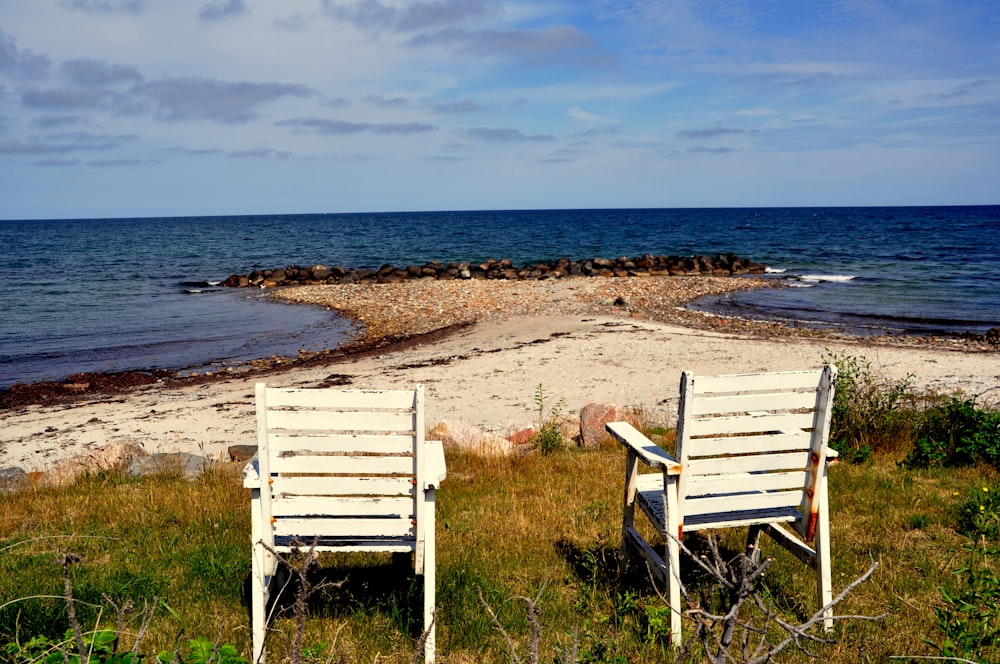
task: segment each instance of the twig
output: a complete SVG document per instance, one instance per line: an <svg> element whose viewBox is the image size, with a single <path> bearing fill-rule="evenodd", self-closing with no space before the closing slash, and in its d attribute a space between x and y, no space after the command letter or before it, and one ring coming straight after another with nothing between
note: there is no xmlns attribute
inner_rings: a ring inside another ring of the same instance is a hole
<svg viewBox="0 0 1000 664"><path fill-rule="evenodd" d="M907 655L902 656L890 656L889 659L913 659L928 660L947 661L958 662L966 664L978 664L977 662L963 658L944 656L929 656Z"/></svg>
<svg viewBox="0 0 1000 664"><path fill-rule="evenodd" d="M414 654L411 660L411 664L417 664L423 655L423 653L426 642L435 623L437 611L436 610L432 612L430 623L425 627L420 636L414 649Z"/></svg>
<svg viewBox="0 0 1000 664"><path fill-rule="evenodd" d="M481 588L477 587L477 593L481 603L491 618L494 624L504 639L509 651L514 664L522 664L520 659L517 654L516 648L511 638L500 622L491 606L488 604L483 596Z"/></svg>
<svg viewBox="0 0 1000 664"><path fill-rule="evenodd" d="M81 662L88 662L89 658L83 638L82 630L76 615L72 592L72 583L69 572L69 566L74 563L80 562L81 558L76 554L67 552L60 557L59 563L62 567L63 573L65 596L67 608L67 615L73 632ZM69 657L64 651L64 658Z"/></svg>
<svg viewBox="0 0 1000 664"><path fill-rule="evenodd" d="M105 536L83 535L52 535L48 536L41 536L27 539L12 543L0 548L0 554L21 545L44 540L55 539L98 539L113 540L117 541L119 538Z"/></svg>

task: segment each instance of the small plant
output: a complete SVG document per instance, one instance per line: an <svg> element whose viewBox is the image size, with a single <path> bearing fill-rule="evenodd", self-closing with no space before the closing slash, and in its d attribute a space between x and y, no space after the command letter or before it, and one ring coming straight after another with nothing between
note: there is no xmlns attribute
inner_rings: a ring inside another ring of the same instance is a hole
<svg viewBox="0 0 1000 664"><path fill-rule="evenodd" d="M189 639L187 643L188 648L186 655L178 650L173 652L165 651L160 652L156 658L159 664L247 664L247 660L240 656L236 648L230 644L221 644L215 643L203 637ZM121 664L132 664L129 662Z"/></svg>
<svg viewBox="0 0 1000 664"><path fill-rule="evenodd" d="M77 618L75 607L79 602L73 595L73 586L70 573L71 566L81 563L81 557L72 553L63 553L57 562L62 568L66 612L70 625L62 639L54 640L42 635L36 635L23 644L16 640L0 647L0 662L7 664L140 664L146 657L139 650L156 611L161 606L173 613L172 609L156 597L151 605L147 604L139 614L140 623L131 650L119 651L120 637L125 633L126 621L135 611L131 601L118 605L105 595L103 603L117 612L117 624L115 628L96 626L92 631L85 631ZM214 642L204 638L188 639L186 653L176 646L172 651L161 651L155 658L158 664L248 664L233 645Z"/></svg>
<svg viewBox="0 0 1000 664"><path fill-rule="evenodd" d="M552 404L552 397L546 394L543 385L539 384L535 389L534 402L536 407L537 425L538 431L535 442L537 449L544 455L548 455L561 448L564 443L559 426L559 419L565 404L565 398L560 398Z"/></svg>
<svg viewBox="0 0 1000 664"><path fill-rule="evenodd" d="M958 527L959 531L975 539L983 539L991 541L1000 541L1000 484L995 484L991 487L985 486L973 488L958 506Z"/></svg>
<svg viewBox="0 0 1000 664"><path fill-rule="evenodd" d="M953 571L962 581L962 587L956 592L940 589L945 605L934 609L940 630L945 638L940 644L924 639L945 658L954 658L958 661L975 661L981 664L995 664L1000 661L1000 579L995 568L999 549L981 549L972 545L967 563Z"/></svg>

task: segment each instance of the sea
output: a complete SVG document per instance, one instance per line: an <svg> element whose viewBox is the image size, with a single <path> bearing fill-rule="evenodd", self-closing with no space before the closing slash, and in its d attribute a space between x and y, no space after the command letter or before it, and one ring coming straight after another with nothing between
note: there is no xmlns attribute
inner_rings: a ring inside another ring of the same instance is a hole
<svg viewBox="0 0 1000 664"><path fill-rule="evenodd" d="M1000 325L1000 206L896 207L538 210L353 213L155 218L0 220L0 390L16 384L65 379L75 373L156 369L203 371L260 358L336 347L352 327L328 309L273 303L260 290L220 288L228 275L266 268L320 264L358 268L508 258L517 265L567 258L733 253L766 264L769 278L785 286L705 299L691 304L694 309L862 334L977 335Z"/></svg>

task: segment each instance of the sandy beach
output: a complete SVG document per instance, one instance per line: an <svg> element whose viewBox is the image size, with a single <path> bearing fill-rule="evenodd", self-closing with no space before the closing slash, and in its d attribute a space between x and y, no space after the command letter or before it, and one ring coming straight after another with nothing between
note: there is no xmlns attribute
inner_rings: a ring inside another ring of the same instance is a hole
<svg viewBox="0 0 1000 664"><path fill-rule="evenodd" d="M551 397L565 399L565 413L574 414L589 401L641 407L668 424L676 408L677 386L681 370L710 374L816 367L829 355L864 356L886 378L913 376L914 388L1000 398L1000 352L979 345L947 340L877 340L793 330L741 320L720 319L677 309L680 304L700 295L756 286L751 280L722 278L573 279L532 282L421 281L388 285L305 287L280 292L280 298L336 309L360 322L357 341L377 350L356 355L320 357L296 367L238 372L204 381L170 381L135 388L120 394L86 395L71 401L21 406L0 411L0 466L43 472L66 458L87 454L110 443L136 444L149 453L179 450L223 458L229 445L255 444L253 385L261 380L278 386L388 388L425 384L428 425L443 419L464 422L501 435L531 425L534 418L533 395L540 384ZM454 331L430 342L398 347L389 342L451 326Z"/></svg>

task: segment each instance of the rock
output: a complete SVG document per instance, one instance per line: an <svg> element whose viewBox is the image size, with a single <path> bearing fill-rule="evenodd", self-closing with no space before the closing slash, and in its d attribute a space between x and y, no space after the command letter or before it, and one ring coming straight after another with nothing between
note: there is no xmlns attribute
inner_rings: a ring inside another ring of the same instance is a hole
<svg viewBox="0 0 1000 664"><path fill-rule="evenodd" d="M608 422L620 420L622 416L622 411L617 405L609 404L588 403L581 408L580 415L580 445L589 448L598 448L601 443L609 438L609 434L605 431L605 426Z"/></svg>
<svg viewBox="0 0 1000 664"><path fill-rule="evenodd" d="M197 477L212 466L212 461L204 457L188 453L158 453L150 455L135 457L126 469L126 475L133 477L155 474L171 474L178 473L188 478Z"/></svg>
<svg viewBox="0 0 1000 664"><path fill-rule="evenodd" d="M510 259L490 260L474 265L466 261L450 263L446 266L439 261L399 268L387 263L381 265L378 270L346 268L342 266L327 267L321 264L306 268L293 265L283 268L254 270L248 275L231 275L223 282L223 286L239 288L253 286L267 288L300 284L395 283L412 279L506 279L510 280L560 278L571 275L629 278L655 276L687 276L757 274L765 272L766 268L760 264L732 253L710 256L696 255L685 257L647 254L631 257L623 255L613 259L598 257L577 261L564 257L551 262L542 262L516 267Z"/></svg>
<svg viewBox="0 0 1000 664"><path fill-rule="evenodd" d="M502 456L511 454L518 447L509 441L496 435L482 430L472 425L462 422L443 420L437 423L428 433L428 438L441 440L445 447L451 447L480 454L486 456Z"/></svg>
<svg viewBox="0 0 1000 664"><path fill-rule="evenodd" d="M6 467L0 469L0 493L16 491L28 484L28 476L25 470L19 467Z"/></svg>
<svg viewBox="0 0 1000 664"><path fill-rule="evenodd" d="M249 461L252 457L256 455L258 447L257 445L231 445L227 450L230 461L245 463Z"/></svg>
<svg viewBox="0 0 1000 664"><path fill-rule="evenodd" d="M46 481L58 485L70 483L77 477L83 474L123 468L127 467L135 458L145 455L145 451L140 446L130 442L114 442L60 462L55 465L46 474Z"/></svg>
<svg viewBox="0 0 1000 664"><path fill-rule="evenodd" d="M538 435L538 431L532 427L521 429L513 433L506 436L505 439L515 445L532 445Z"/></svg>
<svg viewBox="0 0 1000 664"><path fill-rule="evenodd" d="M985 332L985 338L987 342L996 345L1000 345L1000 327L994 327Z"/></svg>

